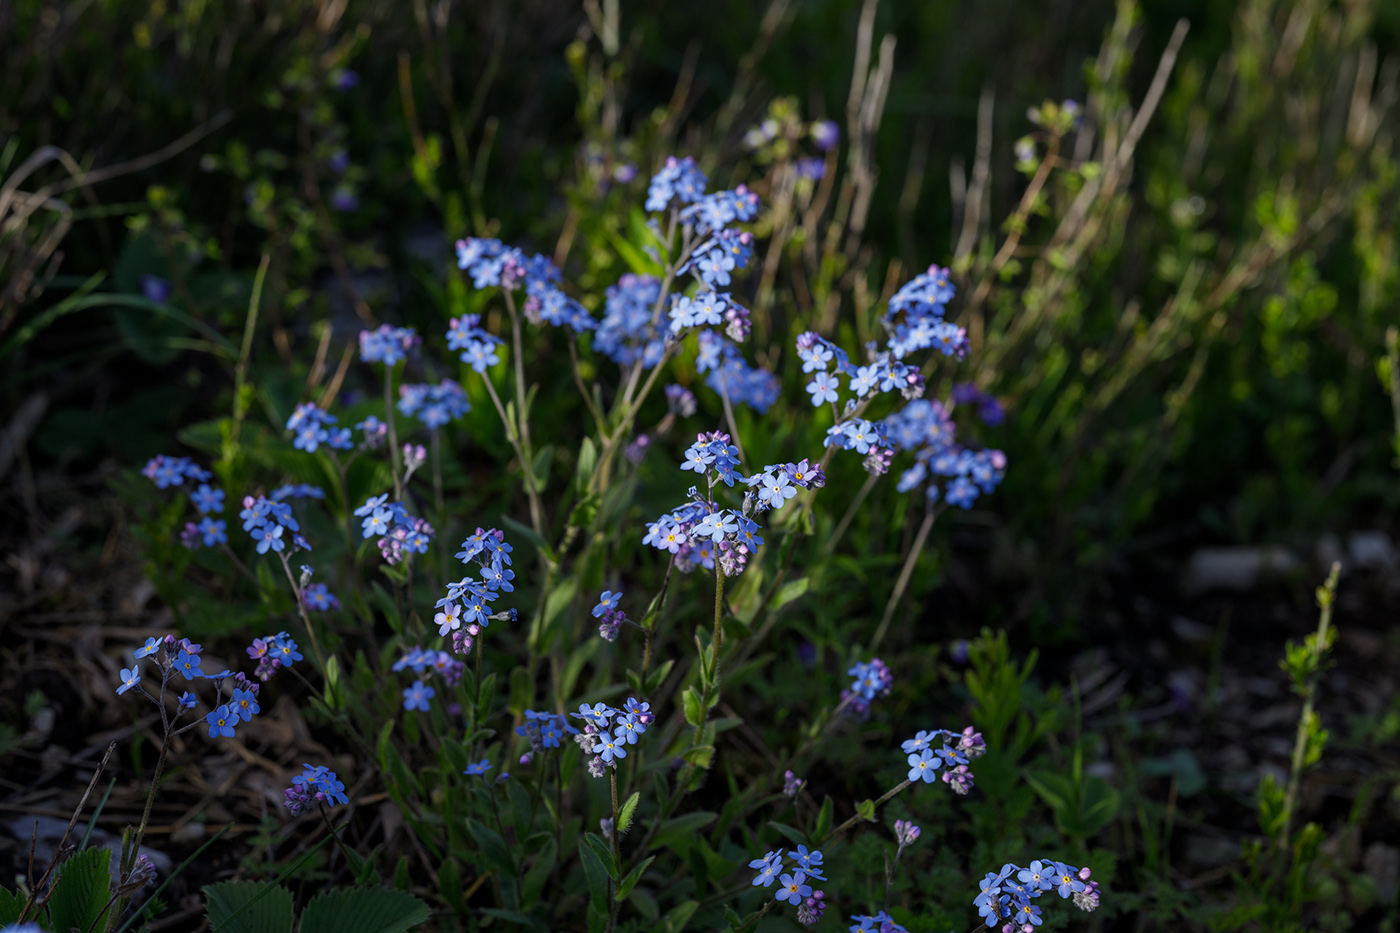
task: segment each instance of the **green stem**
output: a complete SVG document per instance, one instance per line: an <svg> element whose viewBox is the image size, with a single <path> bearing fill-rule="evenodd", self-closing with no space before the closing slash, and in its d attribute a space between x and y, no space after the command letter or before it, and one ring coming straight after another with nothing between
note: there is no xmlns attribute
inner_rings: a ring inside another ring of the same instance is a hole
<svg viewBox="0 0 1400 933"><path fill-rule="evenodd" d="M1323 661L1329 646L1329 631L1340 568L1340 563L1334 563L1324 584L1318 591L1320 615L1315 643L1310 648L1312 669L1302 689L1304 704L1298 723L1288 782L1283 805L1283 821L1276 842L1280 850L1286 850L1289 844L1292 817L1305 764L1310 735L1315 727L1314 705L1319 681L1323 670Z"/></svg>
<svg viewBox="0 0 1400 933"><path fill-rule="evenodd" d="M863 819L858 813L833 829L821 840L817 841L817 848L832 840ZM912 784L912 781L906 780L888 791L874 802L874 807L878 807Z"/></svg>
<svg viewBox="0 0 1400 933"><path fill-rule="evenodd" d="M870 651L876 651L884 638L895 611L907 588L917 561L921 554L937 514L930 505L926 509L926 514L904 563L899 577L887 603L880 623L875 632L870 645Z"/></svg>
<svg viewBox="0 0 1400 933"><path fill-rule="evenodd" d="M394 495L395 501L402 501L403 497L401 474L400 453L397 442L396 426L392 398L393 371L394 366L390 365L385 367L384 397L390 453L391 469L394 486Z"/></svg>

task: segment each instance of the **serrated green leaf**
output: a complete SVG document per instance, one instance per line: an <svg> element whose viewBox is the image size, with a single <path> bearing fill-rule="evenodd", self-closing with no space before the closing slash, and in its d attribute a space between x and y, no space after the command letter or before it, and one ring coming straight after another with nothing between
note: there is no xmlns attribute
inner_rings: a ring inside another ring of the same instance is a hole
<svg viewBox="0 0 1400 933"><path fill-rule="evenodd" d="M654 860L656 856L650 856L645 859L624 877L619 883L615 900L622 902L626 901L633 889L645 870Z"/></svg>
<svg viewBox="0 0 1400 933"><path fill-rule="evenodd" d="M291 893L285 887L255 882L222 882L206 886L204 890L208 917L212 933L291 933L293 918L293 905Z"/></svg>
<svg viewBox="0 0 1400 933"><path fill-rule="evenodd" d="M87 850L71 858L60 867L58 877L49 900L49 914L53 929L60 931L75 929L86 931L99 925L111 896L109 868L112 852L104 847Z"/></svg>
<svg viewBox="0 0 1400 933"><path fill-rule="evenodd" d="M13 893L0 887L0 924L10 924L16 922L25 903L17 893Z"/></svg>
<svg viewBox="0 0 1400 933"><path fill-rule="evenodd" d="M302 913L300 933L403 933L424 922L431 916L428 905L408 893L387 888L343 888L323 892L312 899ZM444 864L456 865L450 860Z"/></svg>
<svg viewBox="0 0 1400 933"><path fill-rule="evenodd" d="M619 812L617 832L625 832L631 824L640 799L640 792L634 792L624 803Z"/></svg>

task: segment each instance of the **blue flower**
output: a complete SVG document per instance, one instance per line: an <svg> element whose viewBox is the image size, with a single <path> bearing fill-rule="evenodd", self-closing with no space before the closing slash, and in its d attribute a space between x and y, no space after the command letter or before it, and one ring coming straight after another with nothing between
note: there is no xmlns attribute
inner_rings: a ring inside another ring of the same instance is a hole
<svg viewBox="0 0 1400 933"><path fill-rule="evenodd" d="M822 853L818 850L808 851L805 845L799 845L797 850L789 850L787 855L796 861L798 865L809 877L821 880L826 880L822 874Z"/></svg>
<svg viewBox="0 0 1400 933"><path fill-rule="evenodd" d="M307 585L303 591L303 599L308 608L322 611L339 608L340 604L338 599L334 594L330 593L326 584L317 582Z"/></svg>
<svg viewBox="0 0 1400 933"><path fill-rule="evenodd" d="M177 652L174 662L174 669L179 672L188 680L202 678L204 674L201 668L201 659L199 655L190 653L183 649Z"/></svg>
<svg viewBox="0 0 1400 933"><path fill-rule="evenodd" d="M617 720L614 730L614 737L621 743L630 745L635 744L639 735L645 731L645 727L639 727L637 717L629 714Z"/></svg>
<svg viewBox="0 0 1400 933"><path fill-rule="evenodd" d="M225 495L223 490L210 488L207 484L203 484L190 494L191 501L201 513L218 512L223 512Z"/></svg>
<svg viewBox="0 0 1400 933"><path fill-rule="evenodd" d="M257 541L256 552L263 555L270 549L279 552L285 548L285 542L281 541L284 529L281 525L268 525L262 527L255 537Z"/></svg>
<svg viewBox="0 0 1400 933"><path fill-rule="evenodd" d="M738 531L739 527L736 515L731 511L722 509L709 514L692 529L697 536L707 537L717 544L722 541L728 535Z"/></svg>
<svg viewBox="0 0 1400 933"><path fill-rule="evenodd" d="M914 754L931 747L932 740L936 737L935 733L923 730L920 730L913 739L907 740L902 743L902 750L908 754Z"/></svg>
<svg viewBox="0 0 1400 933"><path fill-rule="evenodd" d="M742 516L738 516L738 539L752 551L763 545L764 541L757 533L758 529L757 523Z"/></svg>
<svg viewBox="0 0 1400 933"><path fill-rule="evenodd" d="M604 590L601 595L598 602L592 610L592 616L596 618L600 617L608 610L616 608L622 594L621 591L614 592Z"/></svg>
<svg viewBox="0 0 1400 933"><path fill-rule="evenodd" d="M140 682L141 678L138 667L134 666L129 669L121 669L120 677L122 684L115 692L119 695L123 694L134 687Z"/></svg>
<svg viewBox="0 0 1400 933"><path fill-rule="evenodd" d="M776 472L764 472L761 476L761 482L758 494L758 499L769 507L775 509L781 508L787 501L796 495L797 489L791 484L791 480L786 471L780 470Z"/></svg>
<svg viewBox="0 0 1400 933"><path fill-rule="evenodd" d="M484 758L479 762L470 764L462 773L469 776L483 776L491 768L490 759Z"/></svg>
<svg viewBox="0 0 1400 933"><path fill-rule="evenodd" d="M925 749L918 753L908 755L907 762L910 767L907 777L910 782L922 780L926 783L933 783L937 776L937 771L940 763L931 750Z"/></svg>
<svg viewBox="0 0 1400 933"><path fill-rule="evenodd" d="M185 690L179 697L177 702L181 709L193 709L197 704L197 697L191 692Z"/></svg>
<svg viewBox="0 0 1400 933"><path fill-rule="evenodd" d="M256 692L251 689L241 689L235 688L227 705L227 707L245 722L250 721L253 715L260 712Z"/></svg>
<svg viewBox="0 0 1400 933"><path fill-rule="evenodd" d="M411 686L403 690L404 704L405 710L419 710L426 713L429 709L429 700L435 696L435 689L424 685L421 680L415 680Z"/></svg>
<svg viewBox="0 0 1400 933"><path fill-rule="evenodd" d="M163 646L163 640L156 637L148 637L144 645L133 652L133 657L138 660L156 653Z"/></svg>
<svg viewBox="0 0 1400 933"><path fill-rule="evenodd" d="M770 851L760 858L749 862L748 867L757 869L757 873L751 883L752 886L769 886L779 879L779 874L783 869L783 865L780 851Z"/></svg>
<svg viewBox="0 0 1400 933"><path fill-rule="evenodd" d="M1057 892L1062 898L1066 898L1085 889L1085 884L1078 878L1075 870L1064 863L1056 861L1053 866L1053 870L1050 874L1051 884L1057 888Z"/></svg>
<svg viewBox="0 0 1400 933"><path fill-rule="evenodd" d="M699 278L705 283L713 287L730 285L731 280L729 272L735 268L735 260L718 249L713 249L695 263Z"/></svg>
<svg viewBox="0 0 1400 933"><path fill-rule="evenodd" d="M209 737L234 737L234 725L238 720L238 716L227 705L223 705L206 715L206 721L209 726Z"/></svg>
<svg viewBox="0 0 1400 933"><path fill-rule="evenodd" d="M202 537L204 545L210 547L220 544L227 543L226 524L223 520L215 519L206 516L197 524L197 529Z"/></svg>
<svg viewBox="0 0 1400 933"><path fill-rule="evenodd" d="M1052 886L1052 867L1038 860L1033 860L1029 867L1020 871L1017 876L1020 881L1036 891L1045 890Z"/></svg>
<svg viewBox="0 0 1400 933"><path fill-rule="evenodd" d="M625 758L627 753L623 741L607 732L603 732L596 735L597 744L593 749L594 753L599 755L604 762L612 762L616 759Z"/></svg>
<svg viewBox="0 0 1400 933"><path fill-rule="evenodd" d="M818 373L812 382L807 385L807 391L812 394L812 403L816 408L827 402L836 402L838 398L838 392L840 388L840 382L838 376L823 371Z"/></svg>
<svg viewBox="0 0 1400 933"><path fill-rule="evenodd" d="M274 639L271 655L284 666L290 666L295 661L303 660L303 656L298 650L297 642L289 637L286 632L280 632Z"/></svg>
<svg viewBox="0 0 1400 933"><path fill-rule="evenodd" d="M807 876L801 870L788 874L783 874L779 880L779 886L776 896L777 901L784 901L796 906L812 894L812 888L804 883Z"/></svg>

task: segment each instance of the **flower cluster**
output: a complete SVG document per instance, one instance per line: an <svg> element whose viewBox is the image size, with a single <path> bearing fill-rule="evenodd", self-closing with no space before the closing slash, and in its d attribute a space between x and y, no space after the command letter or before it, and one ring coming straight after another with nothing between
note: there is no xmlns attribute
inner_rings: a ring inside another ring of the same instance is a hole
<svg viewBox="0 0 1400 933"><path fill-rule="evenodd" d="M1031 902L1044 892L1053 889L1064 899L1072 898L1075 905L1085 911L1093 911L1099 905L1100 893L1098 882L1092 881L1090 868L1076 868L1059 861L1035 860L1026 869L1007 862L1000 871L987 873L980 883L981 890L974 903L987 926L994 927L1000 922L1002 933L1030 933L1043 922L1040 907Z"/></svg>
<svg viewBox="0 0 1400 933"><path fill-rule="evenodd" d="M647 199L644 206L647 211L656 212L664 211L674 198L685 204L693 204L702 198L708 178L700 171L691 157L678 158L670 155L663 166L650 180Z"/></svg>
<svg viewBox="0 0 1400 933"><path fill-rule="evenodd" d="M681 468L705 477L711 493L717 480L731 487L740 480L747 488L740 510L724 509L692 487L689 502L651 522L642 542L675 555L675 567L685 573L698 566L713 570L718 565L727 576L742 572L752 551L764 543L752 515L780 507L796 495L798 488L818 488L826 484L823 471L805 461L795 464L770 464L748 478L739 473L738 448L730 443L730 436L719 431L700 434L686 452Z"/></svg>
<svg viewBox="0 0 1400 933"><path fill-rule="evenodd" d="M913 490L930 477L949 478L944 499L953 505L968 509L980 494L992 492L1003 478L1006 464L1005 453L996 449L969 450L955 443L955 427L945 407L940 402L920 399L911 403L885 420L885 429L896 447L915 451L916 463L902 474L897 487L902 492ZM930 482L925 493L932 499L939 495L939 487Z"/></svg>
<svg viewBox="0 0 1400 933"><path fill-rule="evenodd" d="M440 636L451 634L454 653L467 653L481 629L487 627L490 619L516 619L515 609L492 614L491 605L501 592L513 592L512 548L504 539L504 532L494 528L486 530L479 528L462 543L462 549L455 556L464 563L477 562L480 580L469 575L447 586L447 596L437 601L438 612L435 617Z"/></svg>
<svg viewBox="0 0 1400 933"><path fill-rule="evenodd" d="M186 477L199 483L212 479L212 474L196 465L189 458L158 455L147 462L141 471L142 474L153 481L160 490L176 485L181 485Z"/></svg>
<svg viewBox="0 0 1400 933"><path fill-rule="evenodd" d="M503 345L503 340L480 327L480 316L475 314L466 314L449 322L449 329L446 336L449 349L461 352L459 358L464 363L469 364L476 373L483 373L491 366L497 365L501 361L496 353L496 347Z"/></svg>
<svg viewBox="0 0 1400 933"><path fill-rule="evenodd" d="M240 722L249 722L260 710L258 700L259 685L252 682L242 673L232 674L228 669L211 675L202 669L201 646L185 638L176 640L172 634L162 637L148 637L144 645L133 651L134 666L120 671L121 684L116 691L119 696L135 688L155 703L163 703L166 690L176 673L187 681L206 679L215 681L215 697L212 709L205 718L210 737L234 737L234 727ZM140 662L146 658L153 658L160 675L160 699L146 693L140 686L142 679ZM178 697L176 719L186 711L194 708L198 702L196 695L187 690ZM224 696L226 682L231 692L226 700Z"/></svg>
<svg viewBox="0 0 1400 933"><path fill-rule="evenodd" d="M571 725L564 716L546 711L527 710L523 713L526 722L515 728L516 734L523 737L528 741L532 754L561 747L561 743L565 735L575 736L580 734L580 730Z"/></svg>
<svg viewBox="0 0 1400 933"><path fill-rule="evenodd" d="M706 383L711 389L728 397L732 404L744 403L763 415L780 395L780 385L774 373L760 367L753 367L748 364L733 343L713 331L700 331L696 368L699 373L709 373Z"/></svg>
<svg viewBox="0 0 1400 933"><path fill-rule="evenodd" d="M409 353L421 343L421 339L413 328L392 327L386 324L372 331L361 331L359 337L361 360L367 363L382 363L391 368L398 363L407 359Z"/></svg>
<svg viewBox="0 0 1400 933"><path fill-rule="evenodd" d="M609 642L615 641L622 625L628 621L624 612L616 607L621 597L621 592L604 591L601 595L599 601L592 611L593 618L600 618L599 631L600 637Z"/></svg>
<svg viewBox="0 0 1400 933"><path fill-rule="evenodd" d="M356 424L356 429L362 431L364 438L362 443L365 448L371 450L377 449L388 438L388 424L371 414L363 421Z"/></svg>
<svg viewBox="0 0 1400 933"><path fill-rule="evenodd" d="M277 502L283 501L287 499L310 498L323 500L325 496L324 490L319 487L301 483L284 485L275 489L268 494L267 498Z"/></svg>
<svg viewBox="0 0 1400 933"><path fill-rule="evenodd" d="M310 453L316 451L321 443L336 450L353 450L352 430L347 427L336 427L337 418L312 403L299 404L286 422L286 429L294 434L293 447Z"/></svg>
<svg viewBox="0 0 1400 933"><path fill-rule="evenodd" d="M299 652L297 642L289 636L287 632L281 631L276 634L254 639L246 651L247 655L258 663L254 676L263 682L269 681L279 668L285 666L289 667L296 661L303 660L303 655Z"/></svg>
<svg viewBox="0 0 1400 933"><path fill-rule="evenodd" d="M824 909L824 891L815 891L806 881L811 880L825 880L822 863L824 855L818 850L809 851L805 845L799 845L797 849L788 851L787 856L795 860L796 865L791 873L785 873L781 850L770 851L748 863L749 867L757 871L751 885L767 887L777 882L776 900L798 907L798 921L806 926L815 923Z"/></svg>
<svg viewBox="0 0 1400 933"><path fill-rule="evenodd" d="M362 520L362 538L378 537L381 554L386 562L392 565L404 560L405 552L426 554L435 531L425 519L410 515L402 503L389 502L387 493L366 499L364 504L354 510L353 514Z"/></svg>
<svg viewBox="0 0 1400 933"><path fill-rule="evenodd" d="M795 773L790 770L786 770L784 776L783 793L787 796L795 799L807 782L806 780L798 777Z"/></svg>
<svg viewBox="0 0 1400 933"><path fill-rule="evenodd" d="M996 397L979 389L972 383L962 383L954 386L951 395L951 401L956 405L976 405L978 409L978 417L986 424L993 427L1001 425L1005 419L1005 409Z"/></svg>
<svg viewBox="0 0 1400 933"><path fill-rule="evenodd" d="M954 733L948 730L919 731L914 738L903 742L901 747L906 755L909 768L907 779L911 782L921 781L932 784L942 768L941 778L956 794L965 795L973 788L974 778L968 765L986 753L986 746L981 735L970 726L961 733Z"/></svg>
<svg viewBox="0 0 1400 933"><path fill-rule="evenodd" d="M424 649L420 646L415 646L400 657L392 666L394 672L410 669L416 674L434 674L442 677L448 687L455 686L461 682L465 666L463 662L445 650ZM429 687L428 698L432 697L432 691ZM421 681L416 682L421 686Z"/></svg>
<svg viewBox="0 0 1400 933"><path fill-rule="evenodd" d="M405 415L415 417L430 429L437 429L461 417L470 411L470 405L460 384L450 379L443 379L438 385L420 384L407 384L399 386L400 398L397 404L398 410Z"/></svg>
<svg viewBox="0 0 1400 933"><path fill-rule="evenodd" d="M591 707L586 703L579 706L579 711L570 715L584 722L583 729L573 737L583 751L592 756L588 762L588 772L595 778L604 776L607 766L616 767L618 761L627 755L626 746L634 744L655 720L655 714L650 711L650 704L630 697L619 710L600 703Z"/></svg>
<svg viewBox="0 0 1400 933"><path fill-rule="evenodd" d="M289 537L296 548L310 551L310 545L303 536L299 534L300 527L293 515L290 505L261 496L244 496L243 508L239 516L243 521L242 527L256 543L257 554L265 554L270 550L280 553L284 550Z"/></svg>
<svg viewBox="0 0 1400 933"><path fill-rule="evenodd" d="M854 922L848 929L849 933L892 933L908 933L907 929L897 923L883 910L872 916L860 915L851 915L850 920Z"/></svg>
<svg viewBox="0 0 1400 933"><path fill-rule="evenodd" d="M565 294L559 287L561 276L553 262L541 255L528 255L516 248L507 246L498 240L485 238L467 238L456 242L457 265L472 277L473 286L478 289L497 286L508 292L514 291L523 285L527 296L522 310L528 318L558 326L567 326L577 334L594 328L597 324L579 302Z"/></svg>
<svg viewBox="0 0 1400 933"><path fill-rule="evenodd" d="M872 658L871 662L856 662L846 673L854 678L849 689L843 689L840 696L841 707L851 715L861 719L868 717L870 712L870 700L888 695L893 685L893 674L880 658Z"/></svg>
<svg viewBox="0 0 1400 933"><path fill-rule="evenodd" d="M650 369L660 363L665 349L667 328L654 320L661 295L661 281L653 276L628 273L605 291L604 314L592 341L593 347L624 367L640 361L643 367Z"/></svg>
<svg viewBox="0 0 1400 933"><path fill-rule="evenodd" d="M348 803L343 782L339 781L336 774L323 766L314 766L304 763L302 773L292 778L291 786L284 791L284 806L290 811L292 816L298 816L313 803L323 803L329 806Z"/></svg>

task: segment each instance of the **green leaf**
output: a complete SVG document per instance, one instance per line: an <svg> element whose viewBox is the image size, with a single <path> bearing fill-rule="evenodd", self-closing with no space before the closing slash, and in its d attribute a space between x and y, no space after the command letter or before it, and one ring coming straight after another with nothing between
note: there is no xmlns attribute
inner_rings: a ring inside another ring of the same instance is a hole
<svg viewBox="0 0 1400 933"><path fill-rule="evenodd" d="M428 920L431 911L424 902L407 893L387 888L343 888L323 892L311 900L302 913L300 933L402 933Z"/></svg>
<svg viewBox="0 0 1400 933"><path fill-rule="evenodd" d="M673 658L663 662L653 671L647 675L646 681L643 685L645 693L650 694L658 690L662 683L669 674L674 664Z"/></svg>
<svg viewBox="0 0 1400 933"><path fill-rule="evenodd" d="M512 713L519 715L530 705L534 689L534 684L527 667L523 666L517 666L510 673L510 693L509 708Z"/></svg>
<svg viewBox="0 0 1400 933"><path fill-rule="evenodd" d="M598 454L597 449L590 437L584 437L579 450L574 480L574 490L576 494L581 496L587 488L597 464Z"/></svg>
<svg viewBox="0 0 1400 933"><path fill-rule="evenodd" d="M211 933L291 933L293 918L292 894L285 887L254 882L222 882L206 886L204 890Z"/></svg>
<svg viewBox="0 0 1400 933"><path fill-rule="evenodd" d="M467 829L481 847L488 860L504 873L513 876L515 872L514 865L503 838L494 830L475 820L470 820Z"/></svg>
<svg viewBox="0 0 1400 933"><path fill-rule="evenodd" d="M663 919L661 929L665 933L679 933L686 925L699 907L699 901L689 900L672 909Z"/></svg>
<svg viewBox="0 0 1400 933"><path fill-rule="evenodd" d="M55 930L68 931L75 928L82 931L99 926L111 896L109 866L112 853L106 847L87 850L71 858L60 867L58 878L49 901L50 923Z"/></svg>
<svg viewBox="0 0 1400 933"><path fill-rule="evenodd" d="M774 821L770 821L769 825L794 844L807 844L809 840L804 833L794 827Z"/></svg>
<svg viewBox="0 0 1400 933"><path fill-rule="evenodd" d="M589 844L582 837L578 843L578 849L590 894L591 901L594 906L600 908L606 903L607 897L608 876L603 864Z"/></svg>
<svg viewBox="0 0 1400 933"><path fill-rule="evenodd" d="M682 697L685 720L692 726L698 726L701 721L701 696L692 685L686 688Z"/></svg>
<svg viewBox="0 0 1400 933"><path fill-rule="evenodd" d="M799 579L790 581L784 584L773 598L771 611L776 612L808 591L809 587L809 578L804 577Z"/></svg>
<svg viewBox="0 0 1400 933"><path fill-rule="evenodd" d="M587 843L597 856L611 879L616 880L618 873L618 867L608 842L596 833L589 832L584 835Z"/></svg>
<svg viewBox="0 0 1400 933"><path fill-rule="evenodd" d="M495 908L481 908L480 912L485 915L499 919L505 922L517 925L533 926L534 922L529 916L520 912Z"/></svg>
<svg viewBox="0 0 1400 933"><path fill-rule="evenodd" d="M659 827L652 842L653 847L674 847L678 842L688 841L688 837L716 820L718 814L711 811L697 811L669 819Z"/></svg>
<svg viewBox="0 0 1400 933"><path fill-rule="evenodd" d="M866 799L857 803L856 808L857 815L862 819L873 823L875 819L875 806L874 801L870 799Z"/></svg>
<svg viewBox="0 0 1400 933"><path fill-rule="evenodd" d="M833 825L834 819L834 803L832 797L826 796L817 817L813 838L819 844L825 841Z"/></svg>
<svg viewBox="0 0 1400 933"><path fill-rule="evenodd" d="M650 855L639 864L620 881L615 899L619 902L625 902L645 870L656 857Z"/></svg>
<svg viewBox="0 0 1400 933"><path fill-rule="evenodd" d="M557 850L554 838L551 833L525 875L522 884L522 898L524 903L537 903L546 884L552 875L557 859Z"/></svg>
<svg viewBox="0 0 1400 933"><path fill-rule="evenodd" d="M11 924L17 922L20 912L26 902L17 894L0 887L0 924Z"/></svg>
<svg viewBox="0 0 1400 933"><path fill-rule="evenodd" d="M618 824L616 828L618 832L625 832L631 823L640 798L640 792L634 792L624 803L619 811Z"/></svg>
<svg viewBox="0 0 1400 933"><path fill-rule="evenodd" d="M710 767L715 750L714 746L708 744L690 748L681 754L681 758L698 768L706 769ZM710 731L707 727L706 731L707 735Z"/></svg>

